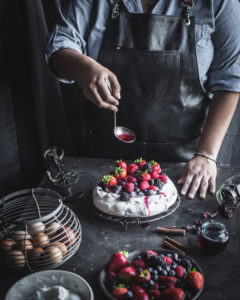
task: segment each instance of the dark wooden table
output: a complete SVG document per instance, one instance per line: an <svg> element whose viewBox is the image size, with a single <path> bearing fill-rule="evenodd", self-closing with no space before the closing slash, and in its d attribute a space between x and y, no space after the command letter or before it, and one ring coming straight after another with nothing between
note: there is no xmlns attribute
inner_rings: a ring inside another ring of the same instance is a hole
<svg viewBox="0 0 240 300"><path fill-rule="evenodd" d="M205 200L197 198L192 201L182 196L180 207L171 215L164 219L151 223L150 227L144 229L138 225L130 225L125 233L121 225L109 222L99 218L91 212L86 204L87 201L91 201L90 191L103 175L112 170L113 160L97 159L66 158L65 163L67 168L72 168L78 171L80 176L80 181L73 188L73 192L84 192L87 196L67 204L79 216L83 231L83 237L82 242L78 251L72 258L60 267L60 269L72 271L84 277L90 284L93 288L96 300L104 300L105 298L99 287L98 280L98 274L101 269L107 262L113 252L124 249L129 251L151 249L160 249L163 241L164 236L159 234L155 230L157 226L163 226L170 227L175 225L180 227L185 224L192 224L196 219L200 219L203 211L215 210L218 206L215 196L208 195ZM217 219L225 224L231 236L228 246L224 251L216 255L206 255L202 254L198 245L196 235L188 233L183 237L177 237L176 239L181 242L188 245L189 249L187 254L197 261L203 269L205 276L205 285L204 290L200 298L202 300L236 300L240 298L240 207L235 212L233 219L225 219L219 216ZM3 300L6 293L11 286L25 274L16 274L1 267L0 272L0 299ZM220 166L220 170L217 180L218 188L224 180L240 171L240 166ZM176 183L183 169L184 164L161 164L171 179ZM55 189L44 176L40 186ZM192 208L192 213L187 212L189 208Z"/></svg>

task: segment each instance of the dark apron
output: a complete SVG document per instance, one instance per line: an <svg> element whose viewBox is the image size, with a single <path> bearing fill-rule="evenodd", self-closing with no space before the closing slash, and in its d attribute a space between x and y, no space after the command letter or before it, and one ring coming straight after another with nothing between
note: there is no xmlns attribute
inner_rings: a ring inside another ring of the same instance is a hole
<svg viewBox="0 0 240 300"><path fill-rule="evenodd" d="M121 7L119 15L115 19L110 16L108 24L98 58L98 62L105 66L116 74L122 89L119 110L117 114L117 124L128 128L135 132L137 138L134 144L125 144L117 140L113 134L113 113L109 111L100 109L89 102L87 115L88 131L87 139L89 155L93 157L118 158L124 158L133 159L141 156L147 159L155 159L161 161L171 161L178 162L190 160L196 151L206 115L209 101L202 89L199 78L195 44L194 17L190 17L191 24L187 25L183 17L128 13L125 7Z"/></svg>

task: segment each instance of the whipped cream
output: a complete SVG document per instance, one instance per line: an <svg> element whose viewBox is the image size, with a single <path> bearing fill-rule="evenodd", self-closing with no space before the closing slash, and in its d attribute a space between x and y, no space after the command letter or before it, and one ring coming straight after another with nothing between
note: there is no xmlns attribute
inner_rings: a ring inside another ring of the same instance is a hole
<svg viewBox="0 0 240 300"><path fill-rule="evenodd" d="M127 217L148 217L156 215L161 213L167 211L169 207L173 205L177 199L177 191L175 186L168 176L167 182L164 185L161 190L161 194L157 195L137 197L132 197L128 202L120 201L120 195L111 192L109 193L103 190L100 186L96 186L93 190L93 202L96 207L100 210L108 214L116 216Z"/></svg>
<svg viewBox="0 0 240 300"><path fill-rule="evenodd" d="M62 286L56 285L52 287L49 287L45 286L36 291L35 295L27 299L30 300L81 300L81 297L75 293L74 293L67 289Z"/></svg>

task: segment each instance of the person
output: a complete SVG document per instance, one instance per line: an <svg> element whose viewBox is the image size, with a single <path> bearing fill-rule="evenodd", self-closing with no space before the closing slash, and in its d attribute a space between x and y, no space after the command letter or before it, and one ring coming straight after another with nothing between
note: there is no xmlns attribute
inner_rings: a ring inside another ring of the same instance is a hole
<svg viewBox="0 0 240 300"><path fill-rule="evenodd" d="M216 159L224 137L237 105L240 91L240 43L239 2L235 0L204 1L180 0L137 0L133 1L121 0L79 0L77 1L62 1L59 6L58 24L50 36L47 52L47 58L55 74L65 83L79 82L84 96L88 101L86 113L87 134L86 139L89 155L93 157L115 157L134 158L140 156L171 162L187 162L181 177L177 182L182 185L181 193L193 199L199 189L200 198L205 198L207 191L215 193L217 172ZM113 134L113 115L110 111L117 111L117 123L131 129L136 135L137 139L135 143L125 144L118 141ZM106 81L110 81L111 89L107 86Z"/></svg>

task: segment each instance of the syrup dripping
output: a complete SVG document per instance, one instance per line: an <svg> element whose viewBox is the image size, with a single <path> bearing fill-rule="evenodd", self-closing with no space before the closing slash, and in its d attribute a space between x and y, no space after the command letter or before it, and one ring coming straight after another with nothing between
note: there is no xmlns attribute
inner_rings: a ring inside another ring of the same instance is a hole
<svg viewBox="0 0 240 300"><path fill-rule="evenodd" d="M149 196L145 196L144 199L146 207L148 211L148 216L147 217L151 216L150 215L149 204L148 202Z"/></svg>
<svg viewBox="0 0 240 300"><path fill-rule="evenodd" d="M145 196L144 199L146 207L148 211L148 216L147 217L151 216L150 215L149 204L148 202L149 196ZM146 223L142 223L141 226L143 228L145 228L150 227L150 226L149 222L144 222Z"/></svg>

